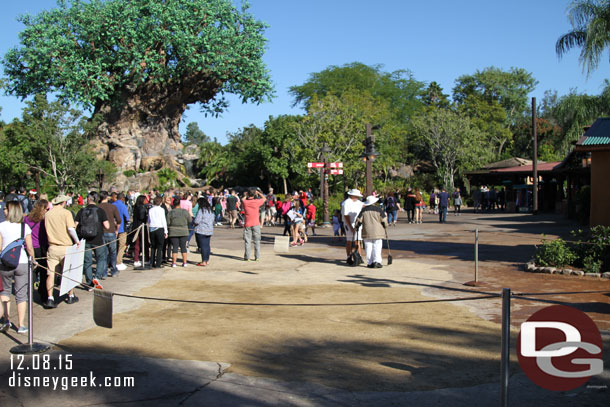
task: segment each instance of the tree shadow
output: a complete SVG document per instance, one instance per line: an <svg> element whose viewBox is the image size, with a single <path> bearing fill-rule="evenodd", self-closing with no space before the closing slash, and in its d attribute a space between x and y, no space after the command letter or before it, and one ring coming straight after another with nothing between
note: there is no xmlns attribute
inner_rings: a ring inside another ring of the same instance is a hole
<svg viewBox="0 0 610 407"><path fill-rule="evenodd" d="M333 264L338 266L342 266L353 267L346 263L345 259L341 260L337 259L329 259L320 257L312 256L305 254L276 254L277 256L289 259L297 260L309 263L314 263Z"/></svg>

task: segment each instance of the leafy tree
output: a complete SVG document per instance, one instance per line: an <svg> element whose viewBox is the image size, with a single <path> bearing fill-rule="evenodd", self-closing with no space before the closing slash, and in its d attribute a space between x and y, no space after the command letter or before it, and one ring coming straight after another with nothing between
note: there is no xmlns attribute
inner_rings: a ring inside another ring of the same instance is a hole
<svg viewBox="0 0 610 407"><path fill-rule="evenodd" d="M471 123L470 119L462 114L446 109L433 108L421 113L413 119L414 130L422 143L426 146L429 158L440 176L444 186L450 190L454 190L454 179L460 171L471 169L480 165L488 159L490 152L485 147L485 135Z"/></svg>
<svg viewBox="0 0 610 407"><path fill-rule="evenodd" d="M198 163L199 167L202 168L200 175L205 178L207 184L211 184L217 181L224 182L230 162L228 150L215 140L210 142L206 142L200 145L200 157Z"/></svg>
<svg viewBox="0 0 610 407"><path fill-rule="evenodd" d="M22 116L22 120L15 120L3 130L0 153L2 164L11 175L24 177L28 172L35 172L51 180L57 191L62 194L69 188L83 188L95 181L101 168L106 180L110 181L114 175L115 169L106 162L97 160L90 146L87 135L91 128L91 123L82 118L80 112L58 101L48 102L44 95L36 95L33 101L28 102Z"/></svg>
<svg viewBox="0 0 610 407"><path fill-rule="evenodd" d="M270 179L282 179L283 194L289 194L287 180L289 176L295 172L295 167L305 164L300 162L295 162L294 157L297 141L296 134L301 118L300 116L281 115L277 117L270 117L265 123L263 132L258 143L253 147L259 150L261 158L265 165L265 169L268 173Z"/></svg>
<svg viewBox="0 0 610 407"><path fill-rule="evenodd" d="M548 162L561 160L566 155L562 149L563 137L563 133L560 127L548 118L541 117L536 120L538 143L538 159ZM511 155L524 158L532 159L533 155L533 146L531 122L524 122L514 128L514 143Z"/></svg>
<svg viewBox="0 0 610 407"><path fill-rule="evenodd" d="M478 95L484 100L490 103L497 101L506 111L506 126L511 126L515 125L528 109L528 94L534 90L537 82L530 73L521 68L512 68L507 72L495 67L490 67L471 75L464 75L459 77L453 90L453 99L458 105L463 103L471 95Z"/></svg>
<svg viewBox="0 0 610 407"><path fill-rule="evenodd" d="M436 82L433 80L423 92L422 99L423 103L427 106L432 106L440 108L447 108L450 106L450 102L448 98L448 95L443 93L442 87Z"/></svg>
<svg viewBox="0 0 610 407"><path fill-rule="evenodd" d="M265 25L248 13L246 4L240 11L228 0L109 0L73 1L59 0L57 8L34 16L26 15L19 19L26 27L20 35L21 46L8 51L3 60L6 76L6 88L9 93L24 97L34 94L52 92L62 100L71 100L101 115L103 119L97 134L105 141L156 135L179 142L178 124L188 104L199 104L206 113L218 114L228 106L222 94L231 93L241 96L243 102L262 102L273 94L269 74L262 60L266 40L263 36Z"/></svg>
<svg viewBox="0 0 610 407"><path fill-rule="evenodd" d="M568 18L573 29L559 38L556 43L556 54L561 57L572 48L577 47L581 48L580 58L580 62L583 66L583 71L586 71L587 75L598 68L600 59L604 51L610 48L610 2L607 0L575 0L570 4L568 12Z"/></svg>
<svg viewBox="0 0 610 407"><path fill-rule="evenodd" d="M303 104L307 110L314 101L314 95L319 100L330 94L340 97L346 92L353 90L370 93L371 96L387 100L399 119L405 120L421 107L420 95L424 86L422 82L416 81L408 70L398 70L390 73L382 71L382 65L376 65L370 66L357 62L340 66L330 66L323 71L311 74L309 80L302 85L290 87L290 92L295 98L295 105Z"/></svg>
<svg viewBox="0 0 610 407"><path fill-rule="evenodd" d="M184 139L187 144L191 144L200 145L210 141L208 136L201 130L196 122L190 122L187 126L186 132L184 136Z"/></svg>

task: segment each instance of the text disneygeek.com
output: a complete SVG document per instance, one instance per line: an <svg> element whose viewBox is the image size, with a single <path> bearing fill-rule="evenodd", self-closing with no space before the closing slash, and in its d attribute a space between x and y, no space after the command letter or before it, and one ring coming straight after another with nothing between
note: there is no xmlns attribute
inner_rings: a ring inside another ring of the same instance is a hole
<svg viewBox="0 0 610 407"><path fill-rule="evenodd" d="M54 390L68 390L72 388L130 388L135 387L135 378L118 376L97 377L91 370L88 375L76 376L45 376L37 375L42 372L67 371L72 371L72 354L48 355L50 354L39 355L35 354L29 358L22 355L11 355L10 363L12 372L8 380L9 387L32 388L51 388Z"/></svg>

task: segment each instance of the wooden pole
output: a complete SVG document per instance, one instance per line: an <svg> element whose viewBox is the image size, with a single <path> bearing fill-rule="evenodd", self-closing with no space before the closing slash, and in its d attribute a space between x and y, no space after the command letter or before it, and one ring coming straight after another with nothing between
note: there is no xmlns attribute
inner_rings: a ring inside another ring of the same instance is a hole
<svg viewBox="0 0 610 407"><path fill-rule="evenodd" d="M532 125L533 147L533 213L534 215L538 213L538 175L537 164L538 148L537 141L536 108L536 98L532 96Z"/></svg>

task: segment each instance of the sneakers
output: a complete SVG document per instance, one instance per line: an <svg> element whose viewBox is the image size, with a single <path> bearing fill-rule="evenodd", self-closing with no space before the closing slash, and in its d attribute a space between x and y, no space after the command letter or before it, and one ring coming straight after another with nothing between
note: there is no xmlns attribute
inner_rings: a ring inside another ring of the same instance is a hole
<svg viewBox="0 0 610 407"><path fill-rule="evenodd" d="M101 290L103 289L103 286L102 286L97 278L93 278L92 283L93 288L95 288Z"/></svg>
<svg viewBox="0 0 610 407"><path fill-rule="evenodd" d="M186 267L189 265L186 263L182 263L182 267Z"/></svg>
<svg viewBox="0 0 610 407"><path fill-rule="evenodd" d="M139 260L138 262L134 262L133 265L133 267L141 267L142 265L142 264Z"/></svg>
<svg viewBox="0 0 610 407"><path fill-rule="evenodd" d="M79 298L74 295L75 296L70 296L66 299L66 303L69 304L74 304L78 302L79 300Z"/></svg>
<svg viewBox="0 0 610 407"><path fill-rule="evenodd" d="M177 264L176 263L172 263L172 266L170 267L175 268L177 267Z"/></svg>
<svg viewBox="0 0 610 407"><path fill-rule="evenodd" d="M29 331L28 327L22 326L21 326L17 329L17 333L20 334L27 334Z"/></svg>
<svg viewBox="0 0 610 407"><path fill-rule="evenodd" d="M116 266L117 270L122 271L127 269L127 266L125 264L121 263L122 264L117 264Z"/></svg>
<svg viewBox="0 0 610 407"><path fill-rule="evenodd" d="M57 307L57 306L54 301L53 298L48 298L45 304L44 303L44 308L47 309L53 309Z"/></svg>
<svg viewBox="0 0 610 407"><path fill-rule="evenodd" d="M109 276L112 277L118 277L120 275L120 271L117 270L116 272L110 274Z"/></svg>
<svg viewBox="0 0 610 407"><path fill-rule="evenodd" d="M5 333L9 330L10 326L10 322L8 321L7 321L0 325L0 333Z"/></svg>
<svg viewBox="0 0 610 407"><path fill-rule="evenodd" d="M375 263L370 263L372 264L368 264L367 267L368 268L373 268L375 267Z"/></svg>
<svg viewBox="0 0 610 407"><path fill-rule="evenodd" d="M382 264L380 263L374 263L374 268L382 268Z"/></svg>

